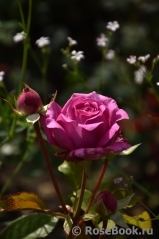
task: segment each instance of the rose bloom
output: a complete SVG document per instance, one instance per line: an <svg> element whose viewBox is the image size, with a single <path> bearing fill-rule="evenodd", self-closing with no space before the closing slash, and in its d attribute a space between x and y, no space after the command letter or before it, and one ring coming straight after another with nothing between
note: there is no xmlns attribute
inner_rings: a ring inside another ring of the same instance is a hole
<svg viewBox="0 0 159 239"><path fill-rule="evenodd" d="M45 115L41 115L41 118L40 118L43 129L47 137L49 143L60 148L66 151L55 155L61 157L66 160L75 162L83 160L95 160L107 155L109 152L118 153L130 147L126 139L123 138L120 127L118 123L120 120L129 118L127 114L124 110L118 108L116 102L112 99L108 97L92 92L93 93L86 94L74 93L71 97L62 108L55 102L51 102L49 107Z"/></svg>

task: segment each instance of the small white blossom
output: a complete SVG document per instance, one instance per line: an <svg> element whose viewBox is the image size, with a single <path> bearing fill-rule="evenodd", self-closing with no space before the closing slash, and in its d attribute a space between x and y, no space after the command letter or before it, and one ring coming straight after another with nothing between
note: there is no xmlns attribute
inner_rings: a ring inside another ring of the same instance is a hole
<svg viewBox="0 0 159 239"><path fill-rule="evenodd" d="M115 51L113 50L109 50L105 56L106 59L109 60L113 60L115 56Z"/></svg>
<svg viewBox="0 0 159 239"><path fill-rule="evenodd" d="M114 32L115 31L119 28L119 23L116 21L112 21L114 22L108 22L106 28Z"/></svg>
<svg viewBox="0 0 159 239"><path fill-rule="evenodd" d="M2 82L4 77L5 72L3 71L1 71L0 74L0 82Z"/></svg>
<svg viewBox="0 0 159 239"><path fill-rule="evenodd" d="M142 65L138 70L134 72L134 76L135 74L134 79L134 81L137 83L135 84L140 84L138 85L142 84L144 78L145 72L146 74L146 70L145 66Z"/></svg>
<svg viewBox="0 0 159 239"><path fill-rule="evenodd" d="M159 86L159 82L157 82L156 85Z"/></svg>
<svg viewBox="0 0 159 239"><path fill-rule="evenodd" d="M143 63L145 63L148 59L150 56L150 54L145 55L147 56L142 56L138 57L138 60L142 62Z"/></svg>
<svg viewBox="0 0 159 239"><path fill-rule="evenodd" d="M106 34L101 33L103 34L99 35L101 36L96 39L97 43L97 45L101 47L105 47L108 41L108 38L104 35Z"/></svg>
<svg viewBox="0 0 159 239"><path fill-rule="evenodd" d="M36 39L36 44L37 44L39 48L41 48L50 44L50 40L49 37L43 37L39 38L37 41Z"/></svg>
<svg viewBox="0 0 159 239"><path fill-rule="evenodd" d="M71 59L79 62L80 60L84 58L83 51L80 51L76 52L75 50L71 52L71 56L72 54Z"/></svg>
<svg viewBox="0 0 159 239"><path fill-rule="evenodd" d="M114 184L118 184L124 179L121 177L117 177L119 178L114 179Z"/></svg>
<svg viewBox="0 0 159 239"><path fill-rule="evenodd" d="M24 31L20 32L22 33L17 33L13 38L14 42L17 43L24 40L26 36Z"/></svg>
<svg viewBox="0 0 159 239"><path fill-rule="evenodd" d="M71 38L72 37L67 37L67 39L69 42L69 46L77 45L77 41Z"/></svg>
<svg viewBox="0 0 159 239"><path fill-rule="evenodd" d="M128 59L127 57L127 61L129 64L133 64L136 63L136 56L131 55Z"/></svg>

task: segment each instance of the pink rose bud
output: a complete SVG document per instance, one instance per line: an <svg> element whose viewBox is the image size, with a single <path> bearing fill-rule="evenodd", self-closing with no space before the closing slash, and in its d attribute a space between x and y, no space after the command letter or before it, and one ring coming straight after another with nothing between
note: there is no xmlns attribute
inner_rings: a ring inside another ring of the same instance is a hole
<svg viewBox="0 0 159 239"><path fill-rule="evenodd" d="M102 191L102 192L98 194L95 200L95 209L97 212L98 213L102 216L106 216L113 213L117 210L117 200L116 198L111 192L107 191Z"/></svg>
<svg viewBox="0 0 159 239"><path fill-rule="evenodd" d="M21 114L24 115L30 115L36 113L40 111L42 107L42 102L40 97L38 93L29 87L29 86L25 84L24 83L25 87L22 92L19 96L17 100L17 107Z"/></svg>

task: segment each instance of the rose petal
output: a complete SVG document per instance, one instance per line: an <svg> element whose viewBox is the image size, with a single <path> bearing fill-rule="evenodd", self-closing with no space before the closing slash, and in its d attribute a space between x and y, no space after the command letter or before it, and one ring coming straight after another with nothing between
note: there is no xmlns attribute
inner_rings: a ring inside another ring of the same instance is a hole
<svg viewBox="0 0 159 239"><path fill-rule="evenodd" d="M67 149L72 150L74 148L72 143L68 135L64 129L59 123L54 120L50 118L47 118L45 122L46 122L47 129L48 127L51 132L52 130L52 136L56 142L56 145L59 145L57 146L63 149Z"/></svg>
<svg viewBox="0 0 159 239"><path fill-rule="evenodd" d="M86 160L95 160L100 158L106 155L105 154L104 148L82 148L80 149L74 150L69 153L69 159L72 160L74 158L79 158L79 162L81 159Z"/></svg>
<svg viewBox="0 0 159 239"><path fill-rule="evenodd" d="M111 140L118 131L120 127L119 126L119 125L115 123L104 135L101 139L97 145L97 147L105 147L107 143Z"/></svg>
<svg viewBox="0 0 159 239"><path fill-rule="evenodd" d="M107 105L107 107L109 111L109 121L110 125L112 125L116 122L123 119L127 119L129 118L127 113L123 110L118 108L117 104L116 103L113 99L109 98L106 103Z"/></svg>
<svg viewBox="0 0 159 239"><path fill-rule="evenodd" d="M54 101L52 102L51 102L46 113L46 115L50 118L57 119L58 115L61 113L61 109L63 109Z"/></svg>
<svg viewBox="0 0 159 239"><path fill-rule="evenodd" d="M121 152L124 150L129 148L131 146L125 141L121 142L117 142L113 144L109 147L104 148L100 147L96 148L82 148L74 150L73 150L70 152L68 152L68 151L57 154L54 155L63 159L68 161L77 162L85 160L95 160L99 159L103 157L106 157L110 152L117 153Z"/></svg>
<svg viewBox="0 0 159 239"><path fill-rule="evenodd" d="M45 133L48 141L49 143L54 145L57 146L58 146L55 140L52 135L52 131L48 128L47 129L46 122L46 118L48 117L44 116L46 115L40 114L40 122Z"/></svg>
<svg viewBox="0 0 159 239"><path fill-rule="evenodd" d="M86 147L86 148L91 147L96 147L96 146L98 142L99 138L101 138L103 134L103 130L105 129L104 123L102 122L94 124L86 125L81 125L76 123L78 122L71 120L62 114L60 114L60 115L58 118L58 123L62 126L69 137L72 141L72 143L74 147L74 149Z"/></svg>
<svg viewBox="0 0 159 239"><path fill-rule="evenodd" d="M77 162L85 160L95 160L100 158L106 155L105 150L102 148L82 148L80 149L74 150L70 152L67 151L60 153L55 154L56 157L59 157L63 159L68 161Z"/></svg>
<svg viewBox="0 0 159 239"><path fill-rule="evenodd" d="M106 149L114 152L115 153L117 153L122 152L122 151L127 149L130 148L130 144L126 141L120 141L122 142L117 142L113 143L107 147L106 148Z"/></svg>
<svg viewBox="0 0 159 239"><path fill-rule="evenodd" d="M93 131L94 130L100 125L105 124L102 122L98 122L100 123L89 124L85 125L82 124L78 124L78 127L80 127L88 131Z"/></svg>

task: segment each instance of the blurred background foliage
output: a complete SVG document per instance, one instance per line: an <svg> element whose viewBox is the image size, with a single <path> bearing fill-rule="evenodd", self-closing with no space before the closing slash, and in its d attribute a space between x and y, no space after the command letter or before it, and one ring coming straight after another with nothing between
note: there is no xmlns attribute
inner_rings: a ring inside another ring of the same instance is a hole
<svg viewBox="0 0 159 239"><path fill-rule="evenodd" d="M159 92L159 88L156 84L159 80L159 63L155 66L152 79L153 87L145 79L141 85L135 83L134 76L135 67L127 63L126 59L131 55L142 56L150 53L150 57L146 63L147 75L150 72L152 61L159 53L158 43L159 39L159 2L155 0L100 0L96 1L86 0L65 0L61 1L49 0L33 0L32 18L30 32L31 47L38 58L42 62L41 50L35 44L36 40L43 36L49 37L51 41L47 77L47 91L43 100L44 104L49 103L49 95L58 90L57 102L62 106L73 92L89 92L94 90L115 99L120 107L126 109L131 119L122 123L122 127L125 135L131 144L143 143L133 154L126 157L119 156L112 160L114 166L109 168L102 187L115 189L113 179L118 176L133 175L136 182L145 189L141 191L138 186L134 187L136 192L150 209L157 215L159 211L159 193L158 189L159 181L159 102L153 91ZM7 104L1 102L0 123L0 137L1 143L8 137L0 150L0 184L2 188L21 160L25 161L20 171L4 194L20 191L33 191L38 193L50 204L53 209L57 209L58 204L46 171L33 129L26 122L24 118L15 118ZM13 43L13 36L22 30L19 25L21 21L17 0L0 0L0 71L5 71L4 84L0 83L0 96L7 99L14 104L13 93L18 94L17 90L21 73L23 50L23 43ZM62 54L61 49L68 45L67 36L77 40L78 44L73 49L84 51L85 58L80 62L78 76L63 69L62 65L68 63L68 59ZM115 50L116 56L114 60L102 60L101 50L96 43L96 39L102 33L106 33L106 25L108 21L119 21L120 27L112 36L109 48ZM29 54L27 68L26 83L43 97L42 76L38 67L31 54ZM52 158L52 163L60 185L63 189L66 200L70 189L66 187L63 175L57 171L57 166L61 164L61 160L53 157L54 148L47 146ZM97 174L100 169L100 162L94 162L90 174L89 187L93 187ZM28 12L28 0L22 0L22 7L26 19ZM86 81L88 87L80 81L79 74ZM138 206L133 210L140 211L142 206ZM51 204L53 196L56 204ZM158 228L155 227L156 236ZM158 224L153 222L154 226Z"/></svg>

